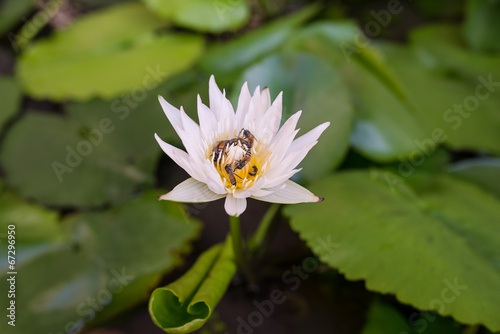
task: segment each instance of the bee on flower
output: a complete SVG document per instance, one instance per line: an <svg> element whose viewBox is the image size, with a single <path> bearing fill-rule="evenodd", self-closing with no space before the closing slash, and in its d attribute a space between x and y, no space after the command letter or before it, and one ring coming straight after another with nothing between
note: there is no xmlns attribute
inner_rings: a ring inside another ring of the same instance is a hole
<svg viewBox="0 0 500 334"><path fill-rule="evenodd" d="M177 109L159 96L160 103L166 115L182 142L187 152L179 149L163 141L155 133L155 138L164 152L191 176L159 199L183 202L209 202L225 197L225 211L232 216L238 216L245 211L247 198L276 203L290 204L310 202L319 202L324 200L289 179L300 170L296 168L315 144L324 130L329 126L329 122L323 123L295 140L298 130L296 126L302 111L295 112L280 128L282 113L282 92L271 105L269 89L257 87L252 96L246 83L242 86L236 113L230 102L218 87L212 75L209 82L209 93L210 107L205 106L198 95L198 111L199 125L184 112L183 108Z"/></svg>

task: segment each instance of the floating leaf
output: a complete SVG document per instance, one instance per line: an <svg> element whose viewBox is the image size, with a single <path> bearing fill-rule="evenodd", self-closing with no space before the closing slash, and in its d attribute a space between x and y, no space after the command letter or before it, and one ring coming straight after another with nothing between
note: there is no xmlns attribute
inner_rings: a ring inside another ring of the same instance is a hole
<svg viewBox="0 0 500 334"><path fill-rule="evenodd" d="M493 153L500 154L500 119L498 115L498 105L500 101L500 93L497 80L491 73L476 77L468 78L451 74L444 68L426 63L426 58L420 60L418 48L414 50L393 44L379 45L388 59L390 64L409 96L412 103L428 122L433 131L437 131L442 134L435 137L443 139L436 141L431 133L427 138L435 142L445 140L447 144L455 148L464 149L487 149Z"/></svg>
<svg viewBox="0 0 500 334"><path fill-rule="evenodd" d="M291 53L293 54L279 54L268 57L246 70L235 86L240 87L243 82L247 80L251 91L258 85L262 87L270 87L273 97L283 90L284 108L282 120L287 119L298 110L305 110L298 125L305 132L324 122L331 122L330 128L323 133L321 139L305 160L300 165L305 169L301 172L308 178L319 178L339 164L347 151L349 143L349 137L353 115L348 98L348 92L335 68L319 58L305 54Z"/></svg>
<svg viewBox="0 0 500 334"><path fill-rule="evenodd" d="M394 161L398 158L405 158L419 149L414 140L428 138L425 129L413 113L413 108L408 102L406 95L402 87L396 79L378 50L373 46L352 21L331 23L316 23L302 29L289 41L288 48L296 49L312 53L328 61L338 68L351 93L351 99L355 114L354 129L351 137L354 147L365 156L375 161L382 162ZM433 145L423 151L434 149Z"/></svg>
<svg viewBox="0 0 500 334"><path fill-rule="evenodd" d="M65 239L57 242L34 245L28 250L23 250L24 258L18 257L16 268L18 273L16 283L16 306L22 307L23 312L18 314L14 333L44 333L75 332L83 327L95 324L146 299L150 290L160 279L163 274L179 263L179 254L188 251L187 242L196 236L199 225L189 219L180 206L174 203L159 203L156 198L157 194L150 193L127 204L104 212L79 214L69 217L64 223ZM5 333L12 333L11 327L4 320L0 325L0 332ZM2 270L0 286L7 292L5 284L7 276L6 271ZM17 242L19 246L23 243L23 237L17 234ZM6 259L1 258L2 269Z"/></svg>
<svg viewBox="0 0 500 334"><path fill-rule="evenodd" d="M236 270L236 266L233 258L232 243L229 237L225 243L214 246L202 254L188 272L176 281L164 287L155 289L150 297L149 310L152 318L156 325L168 333L189 333L203 326L210 316L213 310L225 292Z"/></svg>
<svg viewBox="0 0 500 334"><path fill-rule="evenodd" d="M0 153L0 161L6 174L6 183L25 198L32 198L43 203L60 206L82 206L87 207L127 199L135 189L154 184L154 174L160 150L153 137L153 132L165 133L168 126L157 99L158 90L140 89L131 94L110 102L95 100L91 102L70 104L65 117L52 113L30 112L13 126L5 138ZM171 130L165 138L171 137L176 134Z"/></svg>
<svg viewBox="0 0 500 334"><path fill-rule="evenodd" d="M21 100L21 92L19 87L15 80L9 77L0 77L0 101L2 101L2 107L0 110L0 131L3 126L5 122L15 114L18 110L20 106Z"/></svg>
<svg viewBox="0 0 500 334"><path fill-rule="evenodd" d="M351 92L356 117L351 137L354 148L366 157L377 162L389 162L429 153L435 149L436 142L428 138L433 136L432 131L427 129L413 114L411 110L387 88L381 85L379 80L360 66L354 63L343 71L343 76Z"/></svg>
<svg viewBox="0 0 500 334"><path fill-rule="evenodd" d="M353 21L341 21L337 22L317 22L309 25L299 30L298 33L292 36L287 43L287 48L313 53L332 63L338 68L348 67L351 63L355 62L361 65L383 83L398 98L405 102L407 101L407 97L402 87L388 67L385 60L380 52L369 40Z"/></svg>
<svg viewBox="0 0 500 334"><path fill-rule="evenodd" d="M263 26L256 30L229 42L212 46L203 57L200 63L203 70L216 76L219 84L232 83L242 70L247 66L275 50L279 49L280 45L289 37L296 28L307 20L318 11L318 7L314 6L310 6L298 12L276 21Z"/></svg>
<svg viewBox="0 0 500 334"><path fill-rule="evenodd" d="M500 1L494 0L467 0L466 11L464 26L464 34L467 41L470 46L475 49L481 51L500 52L500 42L498 38L498 33L500 30Z"/></svg>
<svg viewBox="0 0 500 334"><path fill-rule="evenodd" d="M328 60L339 68L353 94L353 105L357 114L353 135L353 144L364 155L375 161L386 162L400 158L405 159L432 151L436 145L446 141L453 147L475 149L484 148L499 152L500 120L496 111L500 98L497 78L500 74L498 58L473 54L463 49L457 41L458 28L446 26L434 26L421 28L412 33L413 49L389 44L379 44L380 51L363 39L363 35L348 22L334 24L318 23L304 29L291 40L290 47L311 52ZM469 112L465 110L464 118L452 110L456 103L479 103L473 117L468 117ZM480 90L481 96L488 95L487 100L475 98L476 87L484 82L491 82ZM484 132L485 136L477 136L478 129ZM357 64L361 65L375 77L372 77ZM386 89L379 83L385 83Z"/></svg>
<svg viewBox="0 0 500 334"><path fill-rule="evenodd" d="M457 176L475 183L488 190L500 196L500 183L497 181L500 180L500 158L478 158L474 159L463 160L454 164L450 168L450 173Z"/></svg>
<svg viewBox="0 0 500 334"><path fill-rule="evenodd" d="M220 33L229 30L234 30L243 26L250 19L250 9L246 0L192 0L188 1L182 0L143 0L147 7L159 16L169 20L180 26L191 29L203 32Z"/></svg>
<svg viewBox="0 0 500 334"><path fill-rule="evenodd" d="M25 244L42 241L51 241L60 239L61 235L58 224L58 213L54 211L44 208L38 205L26 202L11 192L3 188L0 181L0 226L4 232L7 230L7 226L11 225L15 225L16 233L22 237L22 243Z"/></svg>
<svg viewBox="0 0 500 334"><path fill-rule="evenodd" d="M476 52L466 47L463 42L461 34L461 27L457 25L443 24L432 24L423 26L416 29L411 32L410 37L412 48L416 50L416 54L421 63L434 70L440 71L443 74L447 74L471 80L477 80L477 76L488 76L490 73L496 81L500 76L500 57L493 54L488 54Z"/></svg>
<svg viewBox="0 0 500 334"><path fill-rule="evenodd" d="M20 58L17 68L17 75L22 86L29 94L37 98L49 98L55 100L73 99L84 100L97 96L107 99L147 85L152 75L162 81L171 75L189 68L201 54L204 42L200 36L173 33L157 36L153 33L155 29L165 26L164 22L160 20L139 3L127 3L109 8L84 17L65 30L56 33L50 38L33 43Z"/></svg>
<svg viewBox="0 0 500 334"><path fill-rule="evenodd" d="M500 241L500 201L472 184L444 175L427 176L424 182L411 182L412 189L395 175L380 171L351 171L337 174L313 183L310 187L312 191L325 197L323 204L306 204L286 207L286 212L291 218L291 225L325 263L340 270L350 280L365 279L367 288L378 292L395 294L400 301L424 310L435 310L444 315L450 315L460 322L471 324L483 324L491 330L500 330L500 253L498 247Z"/></svg>

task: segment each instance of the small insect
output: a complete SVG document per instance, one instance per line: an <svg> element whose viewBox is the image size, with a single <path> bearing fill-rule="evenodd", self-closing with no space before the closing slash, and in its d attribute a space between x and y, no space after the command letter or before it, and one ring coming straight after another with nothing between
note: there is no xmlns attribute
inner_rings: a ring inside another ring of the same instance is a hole
<svg viewBox="0 0 500 334"><path fill-rule="evenodd" d="M237 170L243 169L251 159L252 155L252 149L255 139L253 135L249 130L242 128L240 132L237 137L230 139L226 140L222 140L216 143L212 150L212 161L217 164L222 155L227 153L228 148L233 145L237 145L245 149L245 153L241 159L225 165L224 168L228 176L230 183L234 186L236 186L236 177L242 178L234 172ZM248 175L255 176L258 170L257 166L252 166L252 170ZM234 168L232 167L234 163Z"/></svg>
<svg viewBox="0 0 500 334"><path fill-rule="evenodd" d="M239 138L240 139L242 139L242 144L246 146L247 150L248 150L253 147L254 142L255 138L249 130L243 129L240 131Z"/></svg>
<svg viewBox="0 0 500 334"><path fill-rule="evenodd" d="M213 162L217 162L222 154L223 154L227 146L229 146L232 140L222 140L217 143L212 150Z"/></svg>
<svg viewBox="0 0 500 334"><path fill-rule="evenodd" d="M249 130L243 129L240 131L239 138L241 141L242 145L246 147L246 151L242 159L236 161L235 166L235 170L242 169L246 166L246 165L251 159L252 154L251 150L253 146L255 138Z"/></svg>
<svg viewBox="0 0 500 334"><path fill-rule="evenodd" d="M255 176L257 173L258 169L255 165L253 166L252 167L252 171L248 173L250 174L248 175Z"/></svg>
<svg viewBox="0 0 500 334"><path fill-rule="evenodd" d="M246 166L246 164L250 161L252 153L251 154L251 149L252 148L248 149L242 159L236 161L235 164L235 170L242 169Z"/></svg>
<svg viewBox="0 0 500 334"><path fill-rule="evenodd" d="M225 170L228 175L230 181L233 186L236 186L236 182L235 175L231 166L231 164L227 164L225 167Z"/></svg>

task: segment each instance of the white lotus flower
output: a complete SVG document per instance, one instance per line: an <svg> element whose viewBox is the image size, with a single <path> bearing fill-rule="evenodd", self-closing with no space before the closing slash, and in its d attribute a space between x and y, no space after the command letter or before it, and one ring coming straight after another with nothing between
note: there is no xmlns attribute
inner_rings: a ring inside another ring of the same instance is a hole
<svg viewBox="0 0 500 334"><path fill-rule="evenodd" d="M323 123L299 138L294 140L297 131L296 126L302 111L293 114L280 129L282 110L282 92L271 105L269 90L257 87L252 97L246 82L242 87L235 113L231 103L219 89L212 75L209 82L210 108L203 104L198 94L198 116L200 124L195 123L183 110L175 108L159 96L159 100L166 115L181 139L187 153L165 142L155 133L155 138L165 153L191 176L159 199L183 202L209 202L225 197L225 210L229 215L238 216L246 209L246 198L252 198L268 202L289 204L309 202L319 202L324 199L288 179L299 171L296 167L316 143L322 132L329 126L329 122Z"/></svg>

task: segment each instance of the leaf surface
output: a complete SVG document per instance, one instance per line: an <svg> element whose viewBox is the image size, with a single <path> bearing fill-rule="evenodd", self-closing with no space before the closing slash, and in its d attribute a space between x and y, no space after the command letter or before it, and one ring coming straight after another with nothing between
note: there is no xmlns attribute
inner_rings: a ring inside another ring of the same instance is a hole
<svg viewBox="0 0 500 334"><path fill-rule="evenodd" d="M103 204L124 201L134 190L153 184L153 176L159 156L160 150L153 136L156 131L166 139L176 137L158 102L157 95L161 88L144 92L140 99L129 98L110 101L94 100L87 103L73 103L68 105L66 115L61 116L54 113L30 112L12 126L5 138L0 153L0 161L6 175L6 183L24 197L33 199L51 205L77 207L91 207Z"/></svg>
<svg viewBox="0 0 500 334"><path fill-rule="evenodd" d="M4 126L5 122L9 120L19 110L21 102L22 97L20 87L13 78L0 76L0 101L2 101L2 108L0 108L0 130Z"/></svg>
<svg viewBox="0 0 500 334"><path fill-rule="evenodd" d="M5 321L0 324L1 333L69 332L100 322L147 299L151 288L158 282L163 274L178 264L181 254L189 250L187 243L197 235L199 227L197 223L189 219L181 207L175 203L161 203L156 200L156 193L149 193L127 204L102 212L83 213L74 215L66 219L57 229L64 237L56 240L25 244L20 225L17 236L16 291L16 305L24 310L16 319L16 327L12 329ZM0 286L7 291L6 270L2 270ZM1 259L0 267L5 269L6 257ZM2 229L6 230L5 221L0 221Z"/></svg>
<svg viewBox="0 0 500 334"><path fill-rule="evenodd" d="M86 100L95 97L109 99L124 93L138 94L142 90L190 67L203 51L203 39L199 36L189 34L175 33L157 35L153 32L158 28L165 27L165 23L147 10L142 4L133 2L114 6L83 17L68 28L46 39L33 43L22 55L17 66L16 74L24 90L34 98L48 98L58 101L67 99Z"/></svg>
<svg viewBox="0 0 500 334"><path fill-rule="evenodd" d="M188 1L182 0L143 0L147 7L160 17L167 19L180 26L202 32L220 33L225 31L238 29L244 25L250 19L250 7L246 0L192 0Z"/></svg>
<svg viewBox="0 0 500 334"><path fill-rule="evenodd" d="M450 315L460 322L471 324L483 324L491 330L496 331L500 329L500 254L498 247L500 240L500 201L491 194L483 191L474 185L443 174L427 176L422 182L417 178L405 184L400 178L395 187L388 182L389 178L398 178L388 172L374 170L370 172L362 171L348 171L325 178L311 185L311 191L326 198L323 203L288 206L285 211L291 218L291 225L325 263L341 271L350 280L365 280L367 288L378 292L395 294L400 301L424 310L434 310L443 315ZM335 249L320 247L319 237L339 246Z"/></svg>

